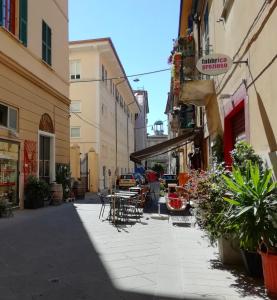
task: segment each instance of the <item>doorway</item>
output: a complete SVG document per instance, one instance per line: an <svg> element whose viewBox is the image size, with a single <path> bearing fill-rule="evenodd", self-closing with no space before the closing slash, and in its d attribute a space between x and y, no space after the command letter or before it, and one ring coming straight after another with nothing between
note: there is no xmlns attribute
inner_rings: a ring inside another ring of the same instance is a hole
<svg viewBox="0 0 277 300"><path fill-rule="evenodd" d="M51 137L47 136L40 135L39 138L39 178L42 179L49 184L50 182L50 138Z"/></svg>
<svg viewBox="0 0 277 300"><path fill-rule="evenodd" d="M39 165L38 172L39 178L50 184L51 182L55 181L55 136L52 134L45 132L39 131L39 135L38 140L39 138L38 149L38 159Z"/></svg>

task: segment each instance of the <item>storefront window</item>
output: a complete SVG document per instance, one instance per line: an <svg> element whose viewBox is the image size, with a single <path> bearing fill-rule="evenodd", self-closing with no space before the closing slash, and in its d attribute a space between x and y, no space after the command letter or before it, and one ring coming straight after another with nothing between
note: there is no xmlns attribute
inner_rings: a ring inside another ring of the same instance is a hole
<svg viewBox="0 0 277 300"><path fill-rule="evenodd" d="M0 140L0 199L4 199L16 205L18 204L18 168L19 148L18 144Z"/></svg>

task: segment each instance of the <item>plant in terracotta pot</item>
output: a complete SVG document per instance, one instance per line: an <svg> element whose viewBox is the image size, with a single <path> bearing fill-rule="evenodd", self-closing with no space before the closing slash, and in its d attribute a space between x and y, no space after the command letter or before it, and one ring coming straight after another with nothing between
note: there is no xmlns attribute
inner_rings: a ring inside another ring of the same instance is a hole
<svg viewBox="0 0 277 300"><path fill-rule="evenodd" d="M262 238L270 248L275 246L277 242L277 229L276 225L277 209L276 191L277 183L272 181L272 171L266 168L262 173L258 164L254 164L250 161L248 161L243 171L234 166L231 176L222 175L229 195L223 198L230 206L226 214L229 220L226 226L235 232L239 239L241 248L244 250L244 256L248 273L255 277L261 276L261 266L260 259L256 251ZM256 265L251 265L248 255L255 258ZM260 267L260 272L257 271Z"/></svg>

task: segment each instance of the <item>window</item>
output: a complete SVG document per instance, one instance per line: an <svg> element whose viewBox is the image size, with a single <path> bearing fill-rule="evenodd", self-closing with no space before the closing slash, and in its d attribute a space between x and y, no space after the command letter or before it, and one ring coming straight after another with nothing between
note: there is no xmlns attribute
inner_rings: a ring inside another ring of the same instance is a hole
<svg viewBox="0 0 277 300"><path fill-rule="evenodd" d="M9 108L9 128L16 130L17 128L17 110L12 108Z"/></svg>
<svg viewBox="0 0 277 300"><path fill-rule="evenodd" d="M16 15L15 17L16 7L15 8L16 1L14 0L0 0L1 7L0 18L1 26L5 27L8 30L12 33L15 34L15 23Z"/></svg>
<svg viewBox="0 0 277 300"><path fill-rule="evenodd" d="M228 18L230 12L232 8L234 1L235 0L223 0L223 7L222 12L220 17L224 19L225 21L226 22Z"/></svg>
<svg viewBox="0 0 277 300"><path fill-rule="evenodd" d="M71 136L73 138L79 138L80 136L80 127L71 127L70 137Z"/></svg>
<svg viewBox="0 0 277 300"><path fill-rule="evenodd" d="M71 100L70 111L71 112L81 112L81 101L77 100L73 100L72 102Z"/></svg>
<svg viewBox="0 0 277 300"><path fill-rule="evenodd" d="M104 75L105 73L105 83L107 86L107 82L108 74L107 76L107 71L106 69Z"/></svg>
<svg viewBox="0 0 277 300"><path fill-rule="evenodd" d="M52 52L51 45L51 36L52 34L51 29L43 20L42 23L42 58L48 65L52 65L51 52Z"/></svg>
<svg viewBox="0 0 277 300"><path fill-rule="evenodd" d="M115 85L116 84L112 83L113 89L113 94L115 97Z"/></svg>
<svg viewBox="0 0 277 300"><path fill-rule="evenodd" d="M18 31L18 36L19 40L23 43L23 45L27 46L27 0L0 0L0 26L4 27L13 34L16 35ZM18 23L17 21L18 18Z"/></svg>
<svg viewBox="0 0 277 300"><path fill-rule="evenodd" d="M8 107L5 106L0 104L0 125L6 127L8 127Z"/></svg>
<svg viewBox="0 0 277 300"><path fill-rule="evenodd" d="M18 117L18 113L16 109L12 108L2 104L0 104L0 126L6 127L10 129L17 130L18 120L17 122Z"/></svg>
<svg viewBox="0 0 277 300"><path fill-rule="evenodd" d="M19 40L24 44L22 45L27 46L27 0L20 0L19 11Z"/></svg>
<svg viewBox="0 0 277 300"><path fill-rule="evenodd" d="M102 65L101 76L102 81L106 80L105 79L105 70L104 65Z"/></svg>
<svg viewBox="0 0 277 300"><path fill-rule="evenodd" d="M71 61L70 62L70 79L73 80L80 79L80 61L78 60L73 60Z"/></svg>

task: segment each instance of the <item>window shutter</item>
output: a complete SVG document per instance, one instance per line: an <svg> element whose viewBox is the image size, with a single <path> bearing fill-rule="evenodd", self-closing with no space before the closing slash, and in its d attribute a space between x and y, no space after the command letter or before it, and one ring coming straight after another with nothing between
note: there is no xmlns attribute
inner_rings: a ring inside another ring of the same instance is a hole
<svg viewBox="0 0 277 300"><path fill-rule="evenodd" d="M19 38L23 45L27 47L27 10L28 12L27 5L27 1L29 0L20 0L19 13Z"/></svg>
<svg viewBox="0 0 277 300"><path fill-rule="evenodd" d="M51 29L43 20L42 25L42 58L46 63L50 65L52 64L51 53L51 42L52 36Z"/></svg>
<svg viewBox="0 0 277 300"><path fill-rule="evenodd" d="M46 24L43 20L42 25L42 58L46 63L47 59L47 53L46 55L47 50L46 43L47 45L46 36Z"/></svg>
<svg viewBox="0 0 277 300"><path fill-rule="evenodd" d="M16 3L15 5L15 0L10 0L10 15L9 30L11 33L15 34L15 9Z"/></svg>
<svg viewBox="0 0 277 300"><path fill-rule="evenodd" d="M0 0L0 26L4 25L3 24L3 0Z"/></svg>
<svg viewBox="0 0 277 300"><path fill-rule="evenodd" d="M52 34L51 29L48 25L47 27L47 52L48 64L51 65L52 65L51 49L51 44L52 36L51 38Z"/></svg>

